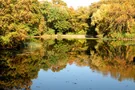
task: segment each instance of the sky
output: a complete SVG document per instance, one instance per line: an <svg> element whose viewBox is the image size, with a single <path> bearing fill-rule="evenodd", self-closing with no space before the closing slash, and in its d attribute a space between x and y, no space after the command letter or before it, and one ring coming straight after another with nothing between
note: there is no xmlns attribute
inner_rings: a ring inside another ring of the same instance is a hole
<svg viewBox="0 0 135 90"><path fill-rule="evenodd" d="M99 1L100 0L64 0L62 1L66 2L69 7L71 6L76 9L77 7L82 6L89 6L91 3Z"/></svg>

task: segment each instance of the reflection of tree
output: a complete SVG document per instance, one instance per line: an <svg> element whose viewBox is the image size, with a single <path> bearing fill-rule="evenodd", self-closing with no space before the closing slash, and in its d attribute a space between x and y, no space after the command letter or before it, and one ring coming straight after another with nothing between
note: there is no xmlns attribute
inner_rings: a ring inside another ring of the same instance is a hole
<svg viewBox="0 0 135 90"><path fill-rule="evenodd" d="M78 66L89 66L94 70L98 71L106 75L110 72L111 76L121 81L121 80L128 79L135 80L135 52L135 48L133 43L128 42L128 44L125 42L120 42L122 43L109 41L107 42L100 42L92 40L81 40L47 40L43 42L39 41L29 42L27 45L27 47L19 52L15 51L16 50L12 51L0 50L0 88L9 89L13 88L23 89L21 88L30 89L31 84L31 79L37 78L38 72L41 68L47 71L49 69L53 71L53 72L57 72L65 68L68 62L70 64L74 63Z"/></svg>
<svg viewBox="0 0 135 90"><path fill-rule="evenodd" d="M99 43L95 46L96 52L97 53L93 52L91 54L90 59L91 59L89 63L90 67L94 70L96 70L103 73L105 75L110 73L112 77L113 77L119 80L120 81L126 79L131 79L135 80L135 65L133 63L133 59L135 55L134 49L135 51L135 47L131 46L121 45L117 45L118 41L117 43L113 42L109 42L109 41L107 42L101 42Z"/></svg>
<svg viewBox="0 0 135 90"><path fill-rule="evenodd" d="M89 48L88 43L87 45L86 40L76 40L72 46L71 51L68 53L70 54L68 62L70 64L74 63L78 66L88 66L89 56L87 55L89 55L87 50L85 49Z"/></svg>
<svg viewBox="0 0 135 90"><path fill-rule="evenodd" d="M67 45L69 44L63 41L61 41L55 40L55 42L51 44L48 43L50 42L46 43L49 44L45 46L48 46L46 48L46 52L44 58L43 62L42 60L43 68L45 70L51 69L53 71L59 71L64 68L65 68L67 63L68 57L68 52L70 48L70 45Z"/></svg>
<svg viewBox="0 0 135 90"><path fill-rule="evenodd" d="M29 90L31 85L32 84L31 79L36 78L38 74L39 69L40 71L40 66L41 58L39 58L43 55L40 55L40 51L43 49L37 50L39 49L35 49L35 50L30 52L30 50L26 50L22 51L24 52L23 54L21 50L20 52L14 51L16 50L12 51L8 51L4 50L2 51L1 49L0 54L0 68L1 66L0 73L0 88L3 89L10 89L14 88L19 89L25 88L23 89Z"/></svg>
<svg viewBox="0 0 135 90"><path fill-rule="evenodd" d="M41 68L45 70L49 70L50 68L53 72L57 72L65 68L68 62L72 57L74 62L75 58L79 58L75 62L80 66L88 65L88 63L81 63L87 60L84 60L86 56L85 53L85 49L87 48L84 48L85 44L85 40L83 41L69 40L62 40L64 41L56 40L50 40L42 42L38 41L35 41L27 43L26 48L21 50L22 51L15 51L17 50L10 51L6 50L0 51L0 68L1 66L0 72L1 76L0 77L0 88L3 89L10 89L14 88L19 89L25 88L26 89L30 89L31 84L31 79L37 78L38 72ZM82 56L85 55L84 57Z"/></svg>

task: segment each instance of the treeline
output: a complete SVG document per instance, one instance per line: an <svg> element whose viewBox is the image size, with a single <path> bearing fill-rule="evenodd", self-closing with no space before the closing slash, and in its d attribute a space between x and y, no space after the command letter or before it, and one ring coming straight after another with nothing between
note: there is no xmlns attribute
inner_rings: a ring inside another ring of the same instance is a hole
<svg viewBox="0 0 135 90"><path fill-rule="evenodd" d="M7 48L11 48L23 45L23 43L27 38L29 36L41 36L45 34L86 34L99 37L116 38L122 38L127 37L134 38L135 36L135 1L133 0L102 0L96 3L94 3L88 7L81 7L76 10L75 11L72 7L68 8L66 4L66 3L61 0L52 0L52 2L44 1L46 2L38 2L38 0L10 0L4 1L6 0L0 0L0 21L1 19L0 26L0 47Z"/></svg>

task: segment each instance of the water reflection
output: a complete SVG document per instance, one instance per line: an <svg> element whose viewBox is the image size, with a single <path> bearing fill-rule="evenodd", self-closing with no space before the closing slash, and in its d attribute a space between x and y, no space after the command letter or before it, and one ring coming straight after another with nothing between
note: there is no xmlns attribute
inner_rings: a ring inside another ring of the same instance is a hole
<svg viewBox="0 0 135 90"><path fill-rule="evenodd" d="M135 46L130 45L132 44L126 45L121 45L117 44L121 42L119 42L103 42L99 43L95 46L96 50L95 52L94 50L92 54L91 52L90 60L91 58L89 65L92 68L90 69L94 69L100 72L105 75L109 73L110 73L112 77L120 81L125 80L123 79L127 79L134 80L135 82L135 64L134 60L135 54Z"/></svg>
<svg viewBox="0 0 135 90"><path fill-rule="evenodd" d="M80 67L78 70L82 70L80 69L84 67L90 67L88 71L83 73L86 74L90 71L94 74L94 71L101 73L105 76L109 75L113 78L119 81L129 80L134 81L135 81L135 43L131 41L110 41L80 40L52 40L40 41L36 41L30 42L26 44L26 48L25 48L21 50L0 50L0 89L6 89L4 90L13 89L24 89L28 90L31 89L32 81L32 79L41 78L40 75L43 70L47 72L42 73L48 75L51 69L51 72L56 72L61 73L60 71L64 70L69 71L68 68L73 68L70 70L74 70L76 67ZM77 75L80 75L79 71L77 72L77 68L75 71ZM72 84L77 84L77 82L73 82ZM68 79L71 80L70 78L74 78L72 76ZM52 79L46 78L48 79L48 81ZM83 85L82 83L83 81L79 82ZM62 75L66 75L66 73L64 74Z"/></svg>

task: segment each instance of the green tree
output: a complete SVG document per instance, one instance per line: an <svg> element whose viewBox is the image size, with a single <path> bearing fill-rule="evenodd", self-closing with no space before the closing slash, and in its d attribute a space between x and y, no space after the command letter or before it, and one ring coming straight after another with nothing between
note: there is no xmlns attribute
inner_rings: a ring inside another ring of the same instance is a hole
<svg viewBox="0 0 135 90"><path fill-rule="evenodd" d="M41 9L44 16L47 22L46 21L47 30L48 32L52 30L55 32L56 35L58 32L62 33L66 33L69 29L71 27L69 21L68 23L69 15L69 14L67 10L67 6L65 5L63 1L59 0L54 0L53 3L47 2L47 1L42 4L42 8Z"/></svg>

